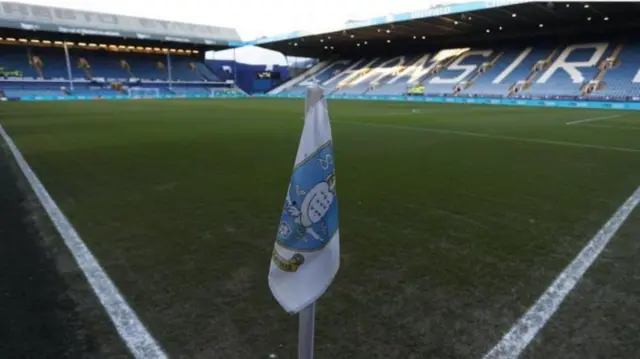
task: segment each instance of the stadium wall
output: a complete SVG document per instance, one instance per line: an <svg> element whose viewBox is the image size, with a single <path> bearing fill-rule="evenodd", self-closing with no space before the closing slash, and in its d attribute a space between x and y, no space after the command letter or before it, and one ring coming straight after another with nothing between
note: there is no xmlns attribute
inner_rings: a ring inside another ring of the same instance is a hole
<svg viewBox="0 0 640 359"><path fill-rule="evenodd" d="M435 103L468 104L516 106L570 108L616 110L640 110L640 102L603 101L562 100L540 99L511 99L479 98L403 96L377 96L355 95L333 95L326 96L330 99L342 100L387 101L417 103ZM144 95L132 97L123 95L97 97L81 96L28 96L10 99L3 98L2 101L64 101L119 100L142 99L211 99L216 98L220 99L229 98L281 98L302 99L305 95L287 94L270 95L266 94L256 94L252 96L237 93L229 94L220 93L207 95L197 94L173 95Z"/></svg>
<svg viewBox="0 0 640 359"><path fill-rule="evenodd" d="M19 98L0 98L0 101L7 101L11 102L16 101L24 101L28 102L39 101L89 101L112 100L138 100L145 99L149 100L166 99L196 99L219 98L245 98L249 96L241 93L220 94L214 93L212 94L191 94L171 95L163 94L153 95L145 94L130 96L132 95L114 95L92 96L23 96Z"/></svg>
<svg viewBox="0 0 640 359"><path fill-rule="evenodd" d="M289 79L289 70L287 66L273 65L274 66L264 65L254 65L242 63L231 60L207 60L205 64L219 77L224 80L234 80L237 85L245 91L252 94L257 93L264 93L276 87ZM270 76L276 74L278 76Z"/></svg>
<svg viewBox="0 0 640 359"><path fill-rule="evenodd" d="M418 103L439 103L472 104L492 105L515 106L546 107L572 108L595 109L628 110L640 110L640 102L606 101L563 100L541 99L518 99L474 98L450 97L428 96L397 96L353 95L333 94L326 96L331 99L350 100L385 101L405 102ZM258 98L304 98L304 95L290 94L279 94L275 95L261 94L252 96Z"/></svg>

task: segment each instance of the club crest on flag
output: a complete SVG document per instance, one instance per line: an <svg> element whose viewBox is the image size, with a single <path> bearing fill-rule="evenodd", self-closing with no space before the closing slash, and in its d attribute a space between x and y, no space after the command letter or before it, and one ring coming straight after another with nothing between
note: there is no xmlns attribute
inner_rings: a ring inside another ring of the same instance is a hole
<svg viewBox="0 0 640 359"><path fill-rule="evenodd" d="M336 191L335 169L331 129L328 109L323 90L317 84L309 87L305 102L305 117L292 172L281 213L270 263L268 280L271 291L278 303L289 313L299 313L303 310L309 311L313 303L325 292L332 282L339 268L340 262L340 237L338 223L338 203Z"/></svg>
<svg viewBox="0 0 640 359"><path fill-rule="evenodd" d="M335 175L332 143L329 141L299 164L294 169L288 190L277 234L277 245L297 253L292 258L287 260L274 251L274 263L281 269L289 272L296 271L304 262L304 252L313 252L321 250L326 247L338 229L338 220L337 199L335 189Z"/></svg>

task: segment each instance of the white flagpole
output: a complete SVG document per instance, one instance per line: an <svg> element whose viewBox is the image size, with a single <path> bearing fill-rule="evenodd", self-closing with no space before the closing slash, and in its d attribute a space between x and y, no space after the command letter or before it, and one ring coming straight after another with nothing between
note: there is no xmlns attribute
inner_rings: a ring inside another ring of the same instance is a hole
<svg viewBox="0 0 640 359"><path fill-rule="evenodd" d="M305 111L305 121L293 171L287 193L270 265L269 286L275 298L288 313L298 313L299 326L298 341L298 359L314 359L315 315L315 303L324 293L333 280L339 268L339 253L338 205L335 190L335 177L332 139L327 106L323 91L313 78L306 96ZM309 239L304 241L299 238Z"/></svg>
<svg viewBox="0 0 640 359"><path fill-rule="evenodd" d="M65 55L65 59L67 70L69 85L70 90L73 91L74 89L73 79L71 66L70 61L70 57L66 41L64 41L63 44L64 51Z"/></svg>
<svg viewBox="0 0 640 359"><path fill-rule="evenodd" d="M172 64L170 55L167 51L166 56L167 64L168 76L168 80L169 90L172 90Z"/></svg>
<svg viewBox="0 0 640 359"><path fill-rule="evenodd" d="M315 326L315 302L314 302L299 313L299 327L298 350L298 359L314 359L314 348Z"/></svg>
<svg viewBox="0 0 640 359"><path fill-rule="evenodd" d="M313 359L314 357L315 320L315 302L299 312L298 317L299 315L298 352L298 359ZM308 108L308 95L305 99L305 109ZM313 77L312 81L313 85L318 85L317 81Z"/></svg>

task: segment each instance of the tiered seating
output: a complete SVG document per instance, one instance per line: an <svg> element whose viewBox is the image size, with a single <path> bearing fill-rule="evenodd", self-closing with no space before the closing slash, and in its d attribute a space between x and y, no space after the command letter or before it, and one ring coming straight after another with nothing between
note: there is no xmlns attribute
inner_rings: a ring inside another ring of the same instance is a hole
<svg viewBox="0 0 640 359"><path fill-rule="evenodd" d="M608 71L603 80L605 84L604 88L593 92L592 95L597 96L624 97L622 96L640 96L640 82L633 82L637 75L640 69L640 44L633 44L624 46L618 61L614 68ZM640 79L635 80L640 81Z"/></svg>
<svg viewBox="0 0 640 359"><path fill-rule="evenodd" d="M215 75L211 69L204 63L200 62L195 62L195 64L197 68L199 73L208 81L223 81L222 79ZM230 79L233 79L233 75L232 78Z"/></svg>
<svg viewBox="0 0 640 359"><path fill-rule="evenodd" d="M119 60L111 53L104 51L72 51L70 53L70 60L72 72L74 78L83 78L87 79L98 78L112 78L116 79L127 78L130 76L120 67Z"/></svg>
<svg viewBox="0 0 640 359"><path fill-rule="evenodd" d="M314 76L330 93L341 94L396 95L407 93L409 87L422 83L426 94L477 96L520 96L543 97L551 96L566 97L591 96L640 97L640 44L621 45L615 42L584 42L570 45L546 44L515 48L484 49L454 49L437 51L432 54L420 54L394 58L360 59L356 61L344 60L335 61ZM289 93L302 93L308 83L303 81L285 91ZM379 77L386 72L388 76Z"/></svg>
<svg viewBox="0 0 640 359"><path fill-rule="evenodd" d="M16 71L22 72L23 77L34 78L40 78L41 76L45 78L68 77L65 68L64 54L62 49L51 49L37 48L33 49L24 47L19 49L22 51L0 52L0 67Z"/></svg>
<svg viewBox="0 0 640 359"><path fill-rule="evenodd" d="M370 95L391 95L405 93L410 83L423 82L430 74L425 71L430 65L432 63L430 54L419 56L408 56L404 65L398 67L392 71L392 76L387 77L371 90L366 93Z"/></svg>
<svg viewBox="0 0 640 359"><path fill-rule="evenodd" d="M350 67L343 71L338 75L323 83L334 90L331 90L337 94L361 94L365 92L370 85L370 81L362 81L361 78L367 75L374 69L381 65L385 61L380 61L380 58L367 59L363 59L355 63Z"/></svg>
<svg viewBox="0 0 640 359"><path fill-rule="evenodd" d="M443 61L447 66L435 76L425 83L425 92L435 94L446 94L453 93L456 86L462 82L468 80L471 75L484 63L490 60L491 56L495 56L492 50L483 50L476 51L467 51ZM460 67L473 66L473 70Z"/></svg>
<svg viewBox="0 0 640 359"><path fill-rule="evenodd" d="M369 70L352 81L350 85L342 89L341 93L373 94L377 93L380 94L387 91L382 89L384 88L386 83L399 76L403 69L417 60L416 56L400 56L389 59L382 59L373 67L369 66Z"/></svg>
<svg viewBox="0 0 640 359"><path fill-rule="evenodd" d="M420 89L423 84L425 93L452 96L520 96L543 97L549 96L640 97L640 45L601 41L572 44L545 44L513 48L445 49L428 54L420 53L403 56L337 60L321 66L317 72L295 79L297 83L287 89L285 93L302 94L311 79L319 81L328 93L342 94L392 95L405 94L410 87ZM250 87L256 72L261 71L265 66L249 67L223 61L207 65L192 56L172 55L170 63L165 55L72 47L68 53L74 86L62 92L61 87L69 87L65 53L61 47L45 47L3 46L0 56L0 88L9 96L34 95L108 95L118 93L130 93L129 88L148 88L150 92L164 94L210 94L216 82L236 78ZM173 84L170 90L168 82L170 71ZM237 70L245 73L241 76L232 72Z"/></svg>
<svg viewBox="0 0 640 359"><path fill-rule="evenodd" d="M534 85L539 76L549 67L550 63L554 60L558 50L547 46L543 46L532 48L530 47L524 50L519 56L523 56L519 65L510 73L498 84L493 84L492 89L495 89L496 94L502 94L519 95L521 92Z"/></svg>
<svg viewBox="0 0 640 359"><path fill-rule="evenodd" d="M73 49L69 50L72 75L75 78L101 77L99 78L118 79L134 77L148 79L161 79L166 80L168 66L165 55L153 54L143 54L127 52L114 52L102 50L92 50ZM0 67L22 72L24 77L38 78L40 74L30 60L35 57L40 58L42 74L45 79L58 78L68 78L64 50L60 48L6 46L0 56ZM172 75L174 81L221 81L205 65L196 59L184 56L172 56Z"/></svg>
<svg viewBox="0 0 640 359"><path fill-rule="evenodd" d="M518 66L517 69L521 69L520 72L513 71L498 83L493 82L505 71L509 68L509 66L521 56L526 49L521 51L513 49L505 49L502 53L502 55L494 65L486 70L471 86L461 91L461 94L471 94L486 95L490 96L507 92L510 86L518 80L526 76L528 72L524 66Z"/></svg>
<svg viewBox="0 0 640 359"><path fill-rule="evenodd" d="M73 48L69 49L69 59L71 74L74 84L72 91L69 84L69 71L64 49L60 47L29 47L17 46L2 46L0 53L0 87L7 96L15 97L26 96L63 96L67 95L90 96L102 96L127 93L127 87L144 87L158 89L161 94L207 94L211 92L208 83L221 81L207 66L194 57L179 55L171 55L171 78L175 86L173 91L168 90L169 66L166 55L129 52L125 51L108 51L104 49L91 49ZM122 89L116 90L110 85L115 82L122 84ZM61 87L67 88L64 92ZM132 83L139 80L143 82Z"/></svg>
<svg viewBox="0 0 640 359"><path fill-rule="evenodd" d="M546 70L541 73L533 83L531 87L521 93L536 96L554 95L579 96L582 92L582 86L597 75L598 71L597 65L598 63L597 59L603 58L611 51L606 51L606 46L600 46L597 48L592 47L582 48L577 48L567 47ZM594 55L598 55L597 51L600 51L599 55L593 65L589 67L582 66L574 74L570 74L562 69L554 65L565 63L587 63Z"/></svg>
<svg viewBox="0 0 640 359"><path fill-rule="evenodd" d="M233 61L225 60L217 60L215 61L211 60L206 61L204 66L212 73L212 75L218 78L223 81L228 80L233 80L234 78L233 68L235 67L235 63Z"/></svg>
<svg viewBox="0 0 640 359"><path fill-rule="evenodd" d="M341 88L348 87L350 83L365 71L368 66L375 64L379 60L376 58L370 58L364 59L365 58L347 63L338 63L329 65L332 69L323 73L329 75L328 79L323 81L318 78L319 81L327 88L329 92L337 92L341 90Z"/></svg>
<svg viewBox="0 0 640 359"><path fill-rule="evenodd" d="M359 63L363 60L358 61L352 60L337 60L316 73L311 75L311 77L320 83L327 86L332 86L333 89L340 78L345 78L348 74L344 72L353 65ZM307 88L304 80L288 89L283 93L296 94L301 94L305 92Z"/></svg>

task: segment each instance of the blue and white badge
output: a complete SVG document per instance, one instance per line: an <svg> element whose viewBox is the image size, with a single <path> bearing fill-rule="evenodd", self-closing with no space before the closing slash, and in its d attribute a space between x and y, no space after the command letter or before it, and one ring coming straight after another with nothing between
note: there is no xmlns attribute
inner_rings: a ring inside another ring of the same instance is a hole
<svg viewBox="0 0 640 359"><path fill-rule="evenodd" d="M294 169L287 194L277 235L277 243L281 246L295 252L314 252L322 249L327 245L338 229L338 210L335 186L335 175L332 142L327 142L313 154L309 156Z"/></svg>

